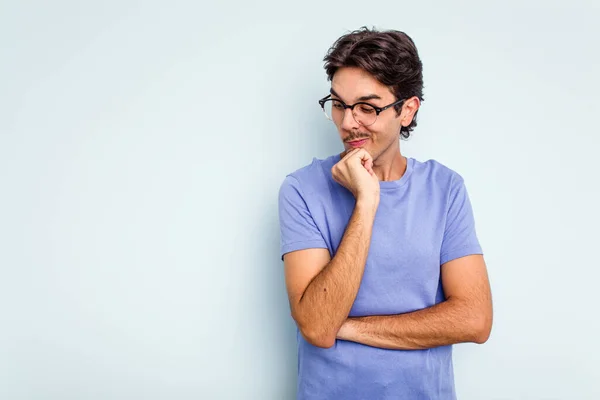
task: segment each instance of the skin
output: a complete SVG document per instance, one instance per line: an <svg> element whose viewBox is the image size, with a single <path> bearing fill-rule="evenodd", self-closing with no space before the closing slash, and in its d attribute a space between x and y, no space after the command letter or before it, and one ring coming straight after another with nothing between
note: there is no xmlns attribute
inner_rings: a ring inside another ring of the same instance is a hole
<svg viewBox="0 0 600 400"><path fill-rule="evenodd" d="M419 99L415 97L406 100L399 114L392 108L381 113L373 125L363 126L356 123L349 108L333 118L344 146L341 160L332 169L332 177L356 197L356 205L336 254L331 258L327 249L304 249L284 255L286 285L292 314L304 338L313 345L326 348L333 346L336 340L346 340L388 349L422 349L464 342L484 343L489 337L492 324L492 302L486 266L482 255L473 255L453 260L441 266L442 283L446 300L432 307L404 314L347 318L358 291L366 263L376 211L379 204L379 181L399 180L406 170L407 160L400 152L399 135L401 126L408 126L420 105ZM332 79L332 97L352 105L364 96L378 96L367 101L380 108L397 100L387 87L359 68L340 68ZM359 148L354 148L348 143L359 138L369 139Z"/></svg>
<svg viewBox="0 0 600 400"><path fill-rule="evenodd" d="M388 181L400 179L406 169L406 158L401 155L399 144L399 133L402 126L408 126L420 105L420 100L416 96L406 100L399 116L392 107L384 111L379 115L375 123L366 127L358 124L352 116L351 110L346 109L341 120L334 120L345 149L344 154L353 148L348 142L359 138L368 138L367 142L361 147L367 151L373 159L373 170L380 181ZM347 104L354 104L363 96L376 95L381 98L366 101L381 108L398 100L387 86L380 83L369 74L360 68L341 68L333 76L331 88L333 93L332 97L341 100Z"/></svg>

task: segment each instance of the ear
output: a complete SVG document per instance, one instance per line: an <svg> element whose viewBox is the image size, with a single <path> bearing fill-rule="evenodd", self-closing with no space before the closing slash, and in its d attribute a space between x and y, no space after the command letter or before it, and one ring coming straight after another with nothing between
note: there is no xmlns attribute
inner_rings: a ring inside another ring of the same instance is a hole
<svg viewBox="0 0 600 400"><path fill-rule="evenodd" d="M418 110L420 106L420 101L417 96L413 96L405 101L402 109L401 116L402 120L401 121L402 126L409 126L412 121L414 116Z"/></svg>

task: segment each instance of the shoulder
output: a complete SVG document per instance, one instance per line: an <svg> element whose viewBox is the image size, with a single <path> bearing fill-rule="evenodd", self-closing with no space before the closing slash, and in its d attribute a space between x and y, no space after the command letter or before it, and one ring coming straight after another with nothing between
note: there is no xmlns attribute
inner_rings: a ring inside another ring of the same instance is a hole
<svg viewBox="0 0 600 400"><path fill-rule="evenodd" d="M413 179L416 179L428 185L449 190L462 185L464 181L463 177L458 172L438 161L430 158L429 160L425 161L414 160L413 171Z"/></svg>
<svg viewBox="0 0 600 400"><path fill-rule="evenodd" d="M336 155L334 155L323 159L315 158L314 157L310 163L287 174L280 186L280 192L286 192L291 190L303 193L317 192L324 189L327 189L331 178L331 169L334 163Z"/></svg>

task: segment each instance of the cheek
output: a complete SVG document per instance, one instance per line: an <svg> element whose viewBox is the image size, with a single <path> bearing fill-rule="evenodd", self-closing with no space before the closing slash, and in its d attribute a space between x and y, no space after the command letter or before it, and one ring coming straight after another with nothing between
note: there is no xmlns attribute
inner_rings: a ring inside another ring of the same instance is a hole
<svg viewBox="0 0 600 400"><path fill-rule="evenodd" d="M372 128L369 133L372 138L374 143L378 145L386 145L394 139L393 130L394 128L388 124L382 124Z"/></svg>
<svg viewBox="0 0 600 400"><path fill-rule="evenodd" d="M392 140L396 139L399 133L401 128L401 124L399 119L391 119L386 121L385 125L381 127L381 135L386 137L386 141L388 140Z"/></svg>

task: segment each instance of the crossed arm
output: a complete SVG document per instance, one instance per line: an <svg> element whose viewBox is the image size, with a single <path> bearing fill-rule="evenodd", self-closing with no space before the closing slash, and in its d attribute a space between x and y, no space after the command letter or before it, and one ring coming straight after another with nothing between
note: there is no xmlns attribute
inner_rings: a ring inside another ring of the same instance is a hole
<svg viewBox="0 0 600 400"><path fill-rule="evenodd" d="M292 315L305 339L315 346L327 348L334 345L336 339L352 341L376 347L392 349L422 349L464 342L484 343L489 336L492 324L492 303L489 282L485 262L482 255L471 255L450 261L441 266L441 279L446 300L426 309L404 314L347 318L358 291L368 251L372 225L371 209L356 208L336 255L332 259L327 249L306 249L289 253L284 256L286 283Z"/></svg>
<svg viewBox="0 0 600 400"><path fill-rule="evenodd" d="M348 318L342 325L337 334L338 339L352 341L376 347L391 349L422 349L465 342L484 343L489 337L492 324L492 304L489 283L484 258L480 255L471 255L448 262L442 266L442 282L446 300L429 308L405 314Z"/></svg>
<svg viewBox="0 0 600 400"><path fill-rule="evenodd" d="M305 310L291 298L292 313L305 339L314 345L327 348L333 346L335 339L352 341L376 347L391 349L422 349L465 342L484 343L490 335L493 317L490 287L485 263L482 255L471 255L450 261L441 267L442 283L446 300L428 308L405 314L348 318L350 307L339 308L342 303L319 301L318 297L331 299L333 295L327 293L325 279L312 279L320 284L318 289L312 291L311 310ZM320 258L314 254L328 251L321 249L308 249L295 252L294 259L304 258L302 252L309 259ZM293 264L286 268L286 281L294 280ZM350 289L342 285L337 285L336 291ZM327 275L332 276L336 273L330 268ZM353 303L356 294L348 296L346 292L346 297L350 297ZM341 325L336 324L335 318L341 321ZM345 280L340 278L339 283Z"/></svg>

